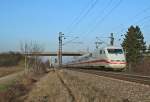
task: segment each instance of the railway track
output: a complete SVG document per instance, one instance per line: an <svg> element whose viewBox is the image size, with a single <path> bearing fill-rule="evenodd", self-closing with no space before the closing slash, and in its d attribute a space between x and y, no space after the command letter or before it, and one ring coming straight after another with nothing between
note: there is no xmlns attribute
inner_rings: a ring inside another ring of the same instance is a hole
<svg viewBox="0 0 150 102"><path fill-rule="evenodd" d="M89 69L91 70L87 69L79 69L81 68L77 69L69 68L71 70L85 73L96 74L94 75L109 77L122 80L133 82L139 83L147 85L150 85L150 76L146 76L134 74L130 74L121 72L109 72L97 70L95 70Z"/></svg>

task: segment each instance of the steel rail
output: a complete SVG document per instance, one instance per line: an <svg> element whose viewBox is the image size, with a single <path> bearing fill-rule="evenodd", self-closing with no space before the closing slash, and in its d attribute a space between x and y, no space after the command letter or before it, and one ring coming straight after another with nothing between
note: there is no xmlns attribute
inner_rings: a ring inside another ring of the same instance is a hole
<svg viewBox="0 0 150 102"><path fill-rule="evenodd" d="M122 80L133 82L140 83L141 84L150 85L150 76L146 76L134 74L130 74L121 72L109 72L97 70L95 70L89 69L91 70L85 69L77 69L69 68L69 69L74 71L86 73L90 74L94 74L100 76L108 77L117 79Z"/></svg>

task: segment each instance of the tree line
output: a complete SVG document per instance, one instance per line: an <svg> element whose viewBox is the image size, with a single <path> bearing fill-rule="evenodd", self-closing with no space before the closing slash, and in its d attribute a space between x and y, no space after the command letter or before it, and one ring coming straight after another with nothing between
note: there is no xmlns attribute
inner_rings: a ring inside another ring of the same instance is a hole
<svg viewBox="0 0 150 102"><path fill-rule="evenodd" d="M18 52L14 52L10 51L10 52L1 53L0 56L0 67L5 67L14 66L18 65L20 61L24 59L24 57Z"/></svg>
<svg viewBox="0 0 150 102"><path fill-rule="evenodd" d="M46 72L46 69L49 68L49 60L43 61L43 58L40 56L28 56L23 54L26 54L36 52L43 52L44 50L43 46L39 44L36 42L30 41L32 42L28 42L20 43L20 48L21 52L15 52L11 51L2 53L0 53L0 67L10 67L20 65L24 66L26 72L41 73Z"/></svg>

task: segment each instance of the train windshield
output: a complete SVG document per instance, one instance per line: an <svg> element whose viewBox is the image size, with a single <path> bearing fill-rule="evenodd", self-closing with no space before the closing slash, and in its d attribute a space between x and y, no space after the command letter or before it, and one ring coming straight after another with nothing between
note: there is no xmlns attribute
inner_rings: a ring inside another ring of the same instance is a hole
<svg viewBox="0 0 150 102"><path fill-rule="evenodd" d="M122 49L107 49L109 54L123 54L123 53Z"/></svg>

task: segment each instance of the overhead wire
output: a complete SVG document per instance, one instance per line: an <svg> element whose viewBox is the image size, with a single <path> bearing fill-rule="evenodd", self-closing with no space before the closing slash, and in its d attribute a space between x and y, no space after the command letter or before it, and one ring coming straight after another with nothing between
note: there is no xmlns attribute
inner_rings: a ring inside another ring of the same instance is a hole
<svg viewBox="0 0 150 102"><path fill-rule="evenodd" d="M66 30L70 30L71 28L74 24L74 23L78 21L81 16L91 4L94 0L90 0L84 8L80 11L79 15L75 17L71 23L67 26Z"/></svg>
<svg viewBox="0 0 150 102"><path fill-rule="evenodd" d="M79 17L76 18L72 23L69 30L69 34L73 29L77 28L77 27L82 20L83 22L83 20L95 6L99 0L91 0L90 4L87 4L91 6L83 13L83 10L80 14Z"/></svg>
<svg viewBox="0 0 150 102"><path fill-rule="evenodd" d="M117 3L114 7L113 5L113 9L112 7L111 10L107 13L100 19L99 20L96 24L95 22L95 25L91 30L87 32L87 34L91 33L94 29L96 29L98 25L99 25L103 22L104 22L105 19L118 7L122 2L122 0L118 0L120 1L118 2Z"/></svg>
<svg viewBox="0 0 150 102"><path fill-rule="evenodd" d="M144 28L144 25L145 23L143 21L145 20L149 20L150 19L150 16L146 16L140 19L141 19L133 23L128 24L130 27L131 25L140 25L141 26L141 28ZM122 33L123 31L129 28L129 27L124 27L120 30L120 32L117 33ZM142 21L143 23L141 23ZM140 23L141 23L141 24Z"/></svg>
<svg viewBox="0 0 150 102"><path fill-rule="evenodd" d="M143 22L139 25L141 26L145 26L143 25L146 24L142 21L145 21L150 19L150 18L149 14L148 16L146 16L140 19L134 23L135 24L133 25L138 24L141 22ZM146 12L150 10L150 7L148 7L144 9L143 10L134 16L134 18L138 16L139 15L141 15Z"/></svg>
<svg viewBox="0 0 150 102"><path fill-rule="evenodd" d="M75 26L79 26L78 25L89 13L95 6L97 4L98 0L95 0L95 1L91 6L85 13L78 21L78 22L75 23Z"/></svg>
<svg viewBox="0 0 150 102"><path fill-rule="evenodd" d="M101 10L97 12L99 13L94 19L94 20L95 21L91 20L93 21L89 24L86 25L92 25L93 23L94 22L95 22L99 19L97 18L101 18L99 17L105 12L108 7L109 9L109 6L112 2L114 0L109 0L109 2L101 9L99 9ZM81 34L85 34L85 32L84 32Z"/></svg>
<svg viewBox="0 0 150 102"><path fill-rule="evenodd" d="M145 8L137 13L134 17L133 15L133 19L138 16L150 10L150 7L146 7L148 8Z"/></svg>
<svg viewBox="0 0 150 102"><path fill-rule="evenodd" d="M132 20L139 18L137 16L141 15L150 10L150 7L147 7L143 9L133 16L130 21L134 21ZM141 19L135 22L133 22L127 25L134 25L138 23L143 22L143 20L146 20L150 18L150 16L146 16ZM123 27L120 31L119 33L123 32L125 29L129 29L127 27ZM144 25L144 23L141 24Z"/></svg>
<svg viewBox="0 0 150 102"><path fill-rule="evenodd" d="M145 21L149 19L150 17L150 16L146 16L142 18L141 19L136 21L136 22L129 24L132 25L136 25L138 23L143 22L143 23L139 25L143 27L140 28L144 28L146 26L143 24L146 24L142 21ZM137 14L132 17L131 19L134 19L129 21L133 21L136 17L137 20L138 17L136 16L139 16L143 14L148 11L150 11L150 7L147 7L145 8L137 13ZM123 27L120 31L119 33L118 31L118 34L122 32L126 29L128 29L128 27ZM120 35L123 36L123 34Z"/></svg>

